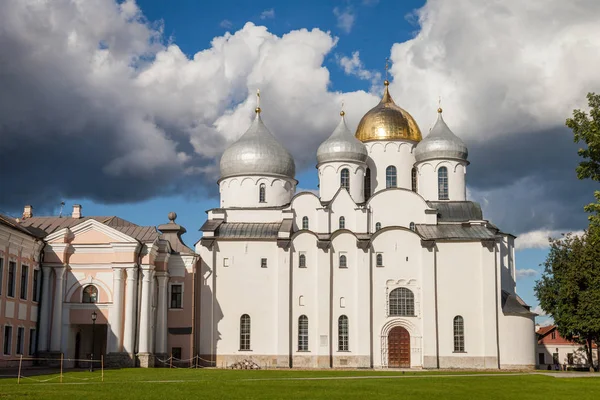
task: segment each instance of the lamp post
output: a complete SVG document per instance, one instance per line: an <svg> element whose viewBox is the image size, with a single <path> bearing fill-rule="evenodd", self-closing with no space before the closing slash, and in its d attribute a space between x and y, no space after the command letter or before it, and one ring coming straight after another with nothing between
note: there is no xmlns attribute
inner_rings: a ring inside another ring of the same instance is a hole
<svg viewBox="0 0 600 400"><path fill-rule="evenodd" d="M95 336L95 323L97 318L97 314L94 310L91 315L92 323L92 346L90 362L90 372L93 372L93 362L94 356Z"/></svg>

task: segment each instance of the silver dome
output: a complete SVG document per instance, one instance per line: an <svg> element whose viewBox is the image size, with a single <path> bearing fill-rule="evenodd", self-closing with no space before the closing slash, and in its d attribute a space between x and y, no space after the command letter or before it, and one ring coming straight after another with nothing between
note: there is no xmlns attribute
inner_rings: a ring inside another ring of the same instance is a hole
<svg viewBox="0 0 600 400"><path fill-rule="evenodd" d="M340 122L329 138L320 145L317 151L317 160L319 164L331 161L337 161L366 162L368 155L367 149L363 143L354 136L345 123L344 113L342 111Z"/></svg>
<svg viewBox="0 0 600 400"><path fill-rule="evenodd" d="M249 129L223 153L220 162L221 179L233 176L246 175L273 175L294 178L295 174L295 164L292 156L275 138L270 132L264 124L260 116L260 109L257 109L256 117Z"/></svg>
<svg viewBox="0 0 600 400"><path fill-rule="evenodd" d="M416 146L415 153L415 157L417 162L433 159L452 159L467 160L468 154L468 150L463 141L452 132L444 121L442 115L442 110L439 108L437 122L426 137Z"/></svg>

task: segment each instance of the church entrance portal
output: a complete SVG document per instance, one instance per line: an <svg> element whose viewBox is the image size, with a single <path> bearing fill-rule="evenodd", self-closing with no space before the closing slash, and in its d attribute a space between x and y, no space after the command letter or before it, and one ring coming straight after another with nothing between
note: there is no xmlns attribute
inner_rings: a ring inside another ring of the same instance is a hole
<svg viewBox="0 0 600 400"><path fill-rule="evenodd" d="M397 326L397 327L392 328L388 335L388 368L410 368L410 334L405 328Z"/></svg>

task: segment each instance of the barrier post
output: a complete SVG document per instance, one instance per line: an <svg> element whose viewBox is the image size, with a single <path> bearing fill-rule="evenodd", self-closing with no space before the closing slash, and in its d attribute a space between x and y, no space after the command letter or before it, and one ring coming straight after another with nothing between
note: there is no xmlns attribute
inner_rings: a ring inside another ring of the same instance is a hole
<svg viewBox="0 0 600 400"><path fill-rule="evenodd" d="M63 381L63 353L61 353L60 364L60 383L64 382Z"/></svg>
<svg viewBox="0 0 600 400"><path fill-rule="evenodd" d="M103 383L104 379L104 368L103 359L103 355L101 355L101 380Z"/></svg>
<svg viewBox="0 0 600 400"><path fill-rule="evenodd" d="M171 352L170 357L170 368L172 368L173 357Z"/></svg>
<svg viewBox="0 0 600 400"><path fill-rule="evenodd" d="M18 374L17 383L20 384L20 378L21 374L22 362L23 355L21 353L20 357L19 364Z"/></svg>
<svg viewBox="0 0 600 400"><path fill-rule="evenodd" d="M196 368L198 368L199 360L199 355L196 355L195 360Z"/></svg>

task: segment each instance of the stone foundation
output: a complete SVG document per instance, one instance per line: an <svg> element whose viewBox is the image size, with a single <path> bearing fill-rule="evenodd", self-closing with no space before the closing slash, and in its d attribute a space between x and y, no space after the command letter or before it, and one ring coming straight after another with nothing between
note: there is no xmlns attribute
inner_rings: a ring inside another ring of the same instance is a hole
<svg viewBox="0 0 600 400"><path fill-rule="evenodd" d="M216 368L228 368L233 364L245 360L250 360L259 365L262 369L285 368L289 368L289 359L287 356L267 355L257 355L250 353L246 354L217 355L216 360ZM199 356L205 360L210 360L210 356L205 357Z"/></svg>
<svg viewBox="0 0 600 400"><path fill-rule="evenodd" d="M137 355L138 363L139 367L144 368L153 368L155 364L154 354L150 353L140 353L138 354Z"/></svg>
<svg viewBox="0 0 600 400"><path fill-rule="evenodd" d="M44 360L38 360L38 365L40 365L52 367L59 367L62 353L58 352L39 352L36 357L46 359Z"/></svg>
<svg viewBox="0 0 600 400"><path fill-rule="evenodd" d="M108 368L125 368L134 367L135 365L133 356L128 353L124 352L114 352L106 355L104 359L104 366Z"/></svg>
<svg viewBox="0 0 600 400"><path fill-rule="evenodd" d="M340 355L333 355L333 368L371 368L370 361L370 356L356 356L350 355L346 356ZM329 365L326 366L329 367Z"/></svg>

